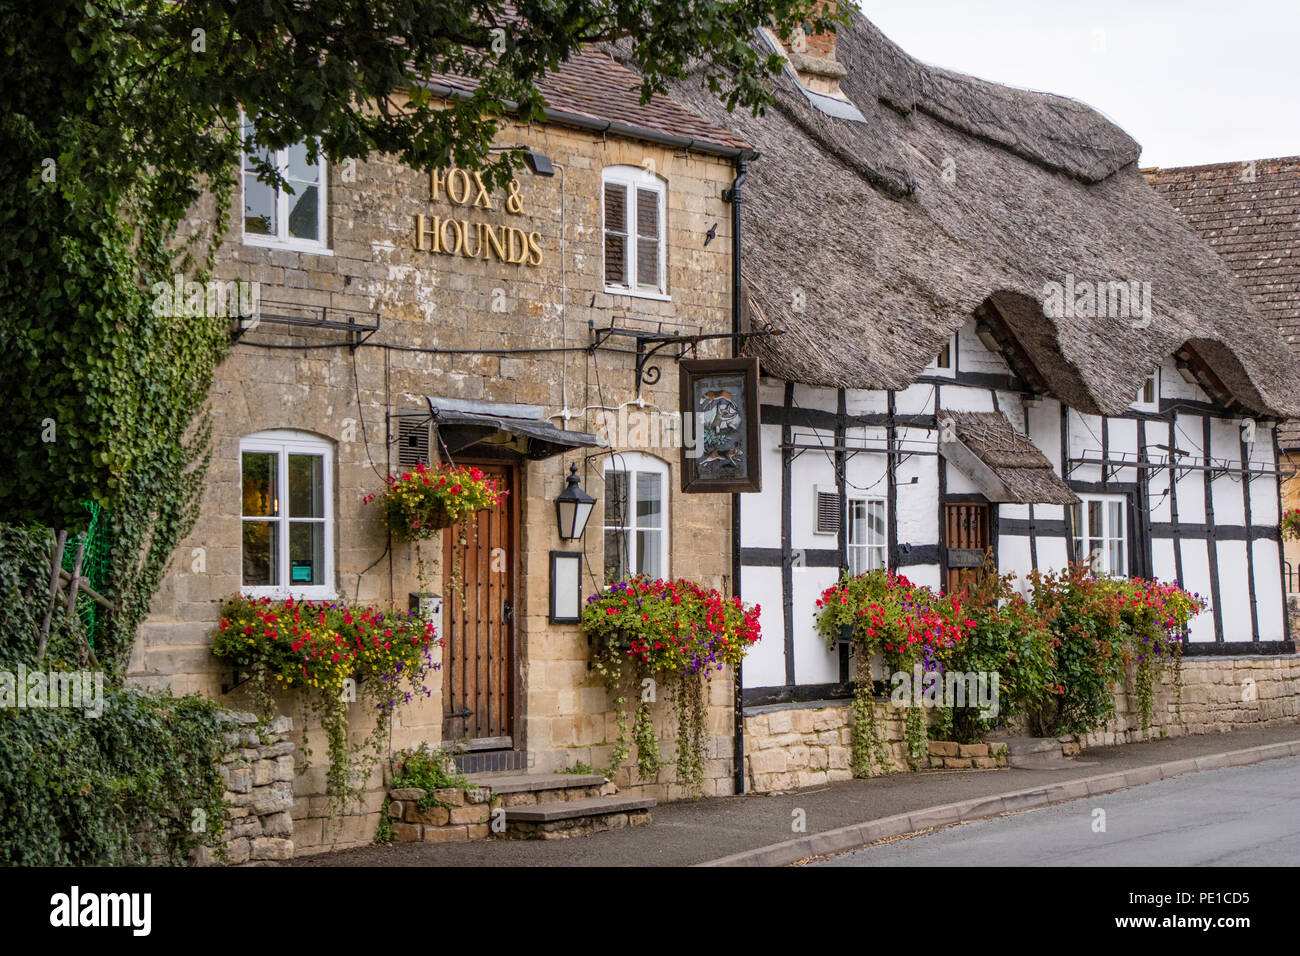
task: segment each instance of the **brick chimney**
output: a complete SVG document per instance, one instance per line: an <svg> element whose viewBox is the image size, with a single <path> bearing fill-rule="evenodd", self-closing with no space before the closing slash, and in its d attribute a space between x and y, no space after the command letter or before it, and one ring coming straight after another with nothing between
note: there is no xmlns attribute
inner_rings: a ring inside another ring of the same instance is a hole
<svg viewBox="0 0 1300 956"><path fill-rule="evenodd" d="M805 34L801 28L793 34L788 50L784 51L801 84L810 91L838 98L844 98L839 86L840 80L847 73L846 69L836 58L836 35L832 33L818 34ZM838 8L838 0L823 0L818 5L819 9L829 8L832 13Z"/></svg>

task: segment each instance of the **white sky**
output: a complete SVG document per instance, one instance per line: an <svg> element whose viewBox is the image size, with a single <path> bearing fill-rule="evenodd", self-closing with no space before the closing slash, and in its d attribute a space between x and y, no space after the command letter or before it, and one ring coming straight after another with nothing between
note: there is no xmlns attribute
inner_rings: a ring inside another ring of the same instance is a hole
<svg viewBox="0 0 1300 956"><path fill-rule="evenodd" d="M1095 0L1089 3L1044 0L857 0L859 6L885 35L919 60L1006 84L1051 92L1081 100L1109 117L1142 145L1141 166L1179 166L1300 155L1300 0Z"/></svg>

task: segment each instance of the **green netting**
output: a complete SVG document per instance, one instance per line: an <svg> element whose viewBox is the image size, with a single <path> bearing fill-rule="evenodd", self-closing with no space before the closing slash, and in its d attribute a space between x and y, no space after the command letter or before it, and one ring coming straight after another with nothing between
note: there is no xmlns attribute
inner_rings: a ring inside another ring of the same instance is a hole
<svg viewBox="0 0 1300 956"><path fill-rule="evenodd" d="M91 516L88 530L82 534L70 538L64 551L63 566L71 575L74 568L78 546L84 540L86 544L82 562L82 575L89 579L91 587L103 595L107 581L109 560L107 517L94 502L84 502ZM84 625L88 641L92 647L96 626L105 612L99 605L86 595L80 595L78 599L77 612Z"/></svg>

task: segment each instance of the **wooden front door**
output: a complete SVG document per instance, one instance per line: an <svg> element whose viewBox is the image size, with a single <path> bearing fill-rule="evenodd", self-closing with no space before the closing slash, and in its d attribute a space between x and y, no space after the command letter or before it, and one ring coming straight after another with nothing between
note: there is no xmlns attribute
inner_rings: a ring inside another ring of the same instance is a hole
<svg viewBox="0 0 1300 956"><path fill-rule="evenodd" d="M513 745L515 666L514 652L516 524L515 468L510 463L478 463L478 467L510 492L502 506L482 512L443 532L444 612L443 689L444 712L443 741L469 741L474 749L510 749Z"/></svg>
<svg viewBox="0 0 1300 956"><path fill-rule="evenodd" d="M991 545L989 505L982 503L956 503L945 505L944 513L946 546L948 550L948 566L945 593L958 593L965 589L973 589L987 548Z"/></svg>

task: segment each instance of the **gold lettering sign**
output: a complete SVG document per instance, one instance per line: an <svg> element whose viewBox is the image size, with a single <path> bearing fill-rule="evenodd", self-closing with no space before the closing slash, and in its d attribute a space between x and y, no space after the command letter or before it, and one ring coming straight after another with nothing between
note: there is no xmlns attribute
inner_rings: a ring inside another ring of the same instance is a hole
<svg viewBox="0 0 1300 956"><path fill-rule="evenodd" d="M541 233L503 224L496 224L448 216L417 214L415 218L415 248L421 251L498 261L531 267L540 266L543 261ZM498 208L479 172L454 167L431 171L431 202L447 201L455 205L494 211ZM497 200L506 213L518 216L523 214L523 201L517 180L510 180L504 201Z"/></svg>

